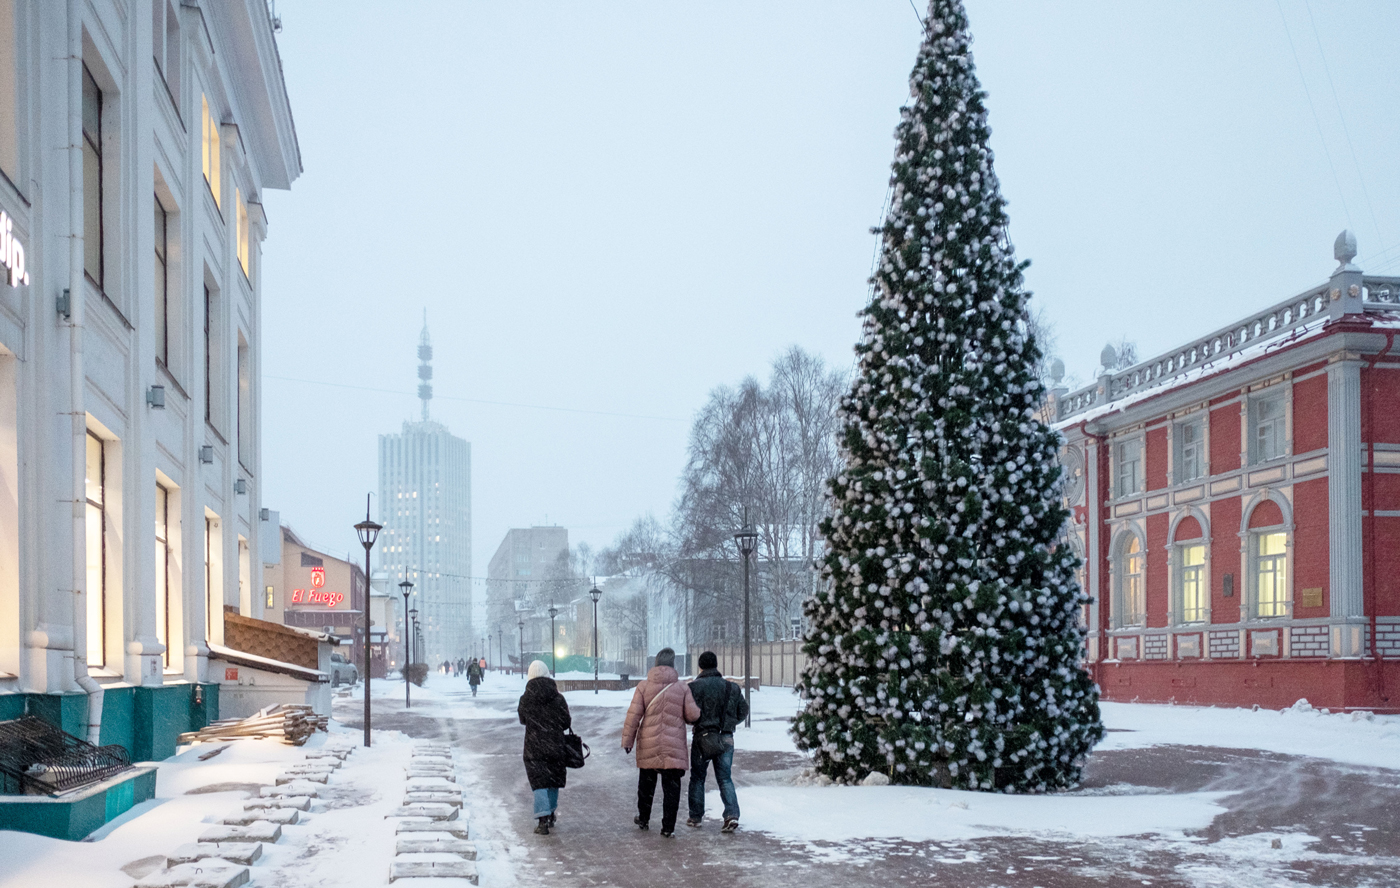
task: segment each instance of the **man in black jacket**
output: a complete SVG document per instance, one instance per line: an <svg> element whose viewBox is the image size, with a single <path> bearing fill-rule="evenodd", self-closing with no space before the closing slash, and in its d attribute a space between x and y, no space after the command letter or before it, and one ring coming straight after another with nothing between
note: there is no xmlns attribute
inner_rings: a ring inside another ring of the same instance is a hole
<svg viewBox="0 0 1400 888"><path fill-rule="evenodd" d="M692 694L701 711L701 716L694 726L691 751L687 826L699 828L704 814L707 764L713 763L716 779L723 803L723 832L731 833L737 828L740 812L731 772L734 749L733 730L748 716L748 707L739 686L726 680L717 669L717 657L713 652L707 651L700 655L698 663L702 671L690 684Z"/></svg>

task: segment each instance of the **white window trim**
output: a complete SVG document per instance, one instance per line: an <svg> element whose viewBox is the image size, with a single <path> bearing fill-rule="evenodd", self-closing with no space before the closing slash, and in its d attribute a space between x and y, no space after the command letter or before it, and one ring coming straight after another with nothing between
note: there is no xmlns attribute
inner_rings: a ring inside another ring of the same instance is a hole
<svg viewBox="0 0 1400 888"><path fill-rule="evenodd" d="M1112 594L1111 627L1116 630L1138 630L1146 627L1147 579L1147 549L1145 533L1136 525L1129 525L1116 534L1112 544L1112 556L1109 560L1110 586ZM1128 544L1133 539L1137 540L1139 547L1138 556L1141 560L1142 613L1128 614L1124 584L1126 579L1123 562ZM1139 618L1130 622L1128 616Z"/></svg>
<svg viewBox="0 0 1400 888"><path fill-rule="evenodd" d="M1210 476L1210 426L1208 409L1202 409L1173 419L1169 429L1170 438L1168 452L1170 477L1172 486L1196 484L1203 481ZM1190 478L1183 477L1182 471L1184 460L1182 454L1183 443L1181 431L1184 426L1199 423L1200 431L1198 473Z"/></svg>
<svg viewBox="0 0 1400 888"><path fill-rule="evenodd" d="M1141 497L1146 491L1146 436L1144 431L1137 432L1110 439L1110 466L1111 500L1117 501ZM1120 469L1119 450L1120 446L1134 443L1138 446L1138 458L1137 487L1135 491L1124 492L1120 486Z"/></svg>
<svg viewBox="0 0 1400 888"><path fill-rule="evenodd" d="M1293 455L1293 429L1292 388L1291 379L1268 385L1251 392L1245 400L1243 415L1245 465L1250 466L1262 465L1286 460ZM1281 453L1265 459L1258 452L1256 428L1257 405L1262 401L1276 397L1282 401L1283 413L1282 419L1284 440Z"/></svg>

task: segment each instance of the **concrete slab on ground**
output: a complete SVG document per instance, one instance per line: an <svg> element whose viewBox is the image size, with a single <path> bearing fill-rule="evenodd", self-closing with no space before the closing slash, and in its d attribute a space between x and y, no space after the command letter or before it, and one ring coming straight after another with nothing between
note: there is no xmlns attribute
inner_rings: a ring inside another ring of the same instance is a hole
<svg viewBox="0 0 1400 888"><path fill-rule="evenodd" d="M249 869L245 866L214 861L203 861L199 863L180 864L161 873L153 874L135 883L136 888L238 888L249 881Z"/></svg>
<svg viewBox="0 0 1400 888"><path fill-rule="evenodd" d="M405 787L407 791L416 792L451 791L460 791L460 787L452 781L441 778L416 778L408 780Z"/></svg>
<svg viewBox="0 0 1400 888"><path fill-rule="evenodd" d="M260 797L295 797L299 796L313 798L317 797L322 785L307 781L292 781L287 783L279 783L275 786L263 787L260 791Z"/></svg>
<svg viewBox="0 0 1400 888"><path fill-rule="evenodd" d="M390 883L405 878L450 878L463 879L474 885L479 883L478 876L474 862L460 859L448 860L409 860L397 859L391 863Z"/></svg>
<svg viewBox="0 0 1400 888"><path fill-rule="evenodd" d="M311 796L280 796L252 799L244 802L244 810L260 810L293 809L304 811L309 810L312 800Z"/></svg>
<svg viewBox="0 0 1400 888"><path fill-rule="evenodd" d="M322 771L320 772L292 773L285 772L277 776L276 781L277 785L285 785L300 782L307 782L321 784L327 783L330 771Z"/></svg>
<svg viewBox="0 0 1400 888"><path fill-rule="evenodd" d="M470 860L475 860L477 856L476 843L464 839L460 839L445 833L437 834L419 834L399 835L396 840L396 854L430 853L455 855Z"/></svg>
<svg viewBox="0 0 1400 888"><path fill-rule="evenodd" d="M226 843L221 845L212 843L187 843L176 848L174 852L166 856L170 866L210 859L218 859L242 865L249 865L257 861L262 855L262 843Z"/></svg>
<svg viewBox="0 0 1400 888"><path fill-rule="evenodd" d="M436 791L410 791L405 794L404 805L423 803L440 803L452 805L458 807L462 807L462 796L460 792Z"/></svg>
<svg viewBox="0 0 1400 888"><path fill-rule="evenodd" d="M451 805L439 803L417 803L403 806L390 813L388 817L406 817L423 818L438 821L446 821L457 820L459 813L459 809Z"/></svg>
<svg viewBox="0 0 1400 888"><path fill-rule="evenodd" d="M207 830L198 837L198 842L225 843L251 843L256 842L277 843L281 837L281 826L267 821L260 821L246 826L230 825L217 825Z"/></svg>
<svg viewBox="0 0 1400 888"><path fill-rule="evenodd" d="M469 838L469 827L465 822L457 821L419 821L406 820L399 823L396 830L398 835L410 834L415 835L447 835L464 840Z"/></svg>
<svg viewBox="0 0 1400 888"><path fill-rule="evenodd" d="M222 818L221 823L228 825L248 825L259 822L266 822L284 825L296 824L300 822L300 811L294 808L276 808L272 809L246 810Z"/></svg>

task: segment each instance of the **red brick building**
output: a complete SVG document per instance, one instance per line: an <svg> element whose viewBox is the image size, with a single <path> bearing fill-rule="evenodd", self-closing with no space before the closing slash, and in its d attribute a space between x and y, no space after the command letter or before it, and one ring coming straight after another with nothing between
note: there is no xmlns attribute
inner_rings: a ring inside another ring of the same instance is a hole
<svg viewBox="0 0 1400 888"><path fill-rule="evenodd" d="M1339 265L1328 282L1125 370L1103 372L1094 384L1078 391L1053 388L1046 409L1065 437L1066 499L1074 517L1069 540L1086 559L1081 579L1092 601L1083 614L1089 630L1087 661L1107 700L1285 707L1304 697L1317 707L1400 711L1400 347L1400 277L1369 277L1353 264L1355 239L1345 231L1334 246ZM1116 364L1110 348L1102 363Z"/></svg>

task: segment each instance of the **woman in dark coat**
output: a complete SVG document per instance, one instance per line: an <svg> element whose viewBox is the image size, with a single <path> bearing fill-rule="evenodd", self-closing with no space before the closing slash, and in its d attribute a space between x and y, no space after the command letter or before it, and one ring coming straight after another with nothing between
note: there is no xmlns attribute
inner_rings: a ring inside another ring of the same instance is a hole
<svg viewBox="0 0 1400 888"><path fill-rule="evenodd" d="M571 726L571 718L567 702L559 692L546 664L537 660L529 666L526 689L519 702L518 709L519 721L526 726L523 757L528 779L534 794L534 813L538 820L536 834L548 835L550 827L554 825L558 799L558 790L566 785L567 770L564 731Z"/></svg>

